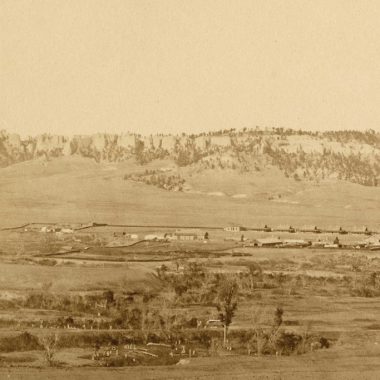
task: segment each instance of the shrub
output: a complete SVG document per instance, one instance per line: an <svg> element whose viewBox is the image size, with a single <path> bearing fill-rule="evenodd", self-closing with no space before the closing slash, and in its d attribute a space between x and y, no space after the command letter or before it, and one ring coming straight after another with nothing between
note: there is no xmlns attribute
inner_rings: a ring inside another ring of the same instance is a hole
<svg viewBox="0 0 380 380"><path fill-rule="evenodd" d="M30 363L36 361L36 357L30 355L26 356L22 355L24 356L0 356L0 365L4 364L5 363Z"/></svg>
<svg viewBox="0 0 380 380"><path fill-rule="evenodd" d="M275 342L275 346L277 351L280 351L281 354L289 355L296 351L296 350L298 346L301 342L302 341L302 337L301 336L294 333L288 332L281 332L277 338Z"/></svg>
<svg viewBox="0 0 380 380"><path fill-rule="evenodd" d="M38 264L41 265L49 266L53 266L57 265L57 261L54 259L40 259L42 260L38 260Z"/></svg>
<svg viewBox="0 0 380 380"><path fill-rule="evenodd" d="M37 337L27 332L23 332L23 333L15 337L3 337L0 341L0 351L4 352L23 351L27 351L38 350L42 348Z"/></svg>
<svg viewBox="0 0 380 380"><path fill-rule="evenodd" d="M321 346L321 348L328 348L330 347L330 343L328 339L324 337L321 337L319 341L319 342Z"/></svg>
<svg viewBox="0 0 380 380"><path fill-rule="evenodd" d="M45 358L49 366L53 366L57 364L53 359L56 352L59 339L58 334L50 334L40 337L39 342L40 344L43 348L45 356Z"/></svg>

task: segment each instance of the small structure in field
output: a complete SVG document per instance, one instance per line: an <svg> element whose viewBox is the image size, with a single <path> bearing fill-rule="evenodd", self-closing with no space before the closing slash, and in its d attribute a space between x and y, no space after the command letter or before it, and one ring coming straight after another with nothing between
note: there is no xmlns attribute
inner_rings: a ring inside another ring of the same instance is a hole
<svg viewBox="0 0 380 380"><path fill-rule="evenodd" d="M348 234L348 232L344 229L341 227L339 227L339 232L338 230L339 234Z"/></svg>
<svg viewBox="0 0 380 380"><path fill-rule="evenodd" d="M176 236L177 240L188 241L192 241L208 239L208 232L204 233L201 231L197 229L182 229L180 230L176 230L176 231L174 235Z"/></svg>
<svg viewBox="0 0 380 380"><path fill-rule="evenodd" d="M131 234L124 231L122 232L114 232L112 237L119 238L130 240L136 240L138 239L138 235L136 234Z"/></svg>
<svg viewBox="0 0 380 380"><path fill-rule="evenodd" d="M338 237L335 237L335 238L332 244L330 243L325 244L324 248L341 248L342 246L342 244L340 242Z"/></svg>
<svg viewBox="0 0 380 380"><path fill-rule="evenodd" d="M281 239L277 238L263 238L261 239L257 239L254 241L254 245L260 247L278 247L282 245L283 243L283 241Z"/></svg>
<svg viewBox="0 0 380 380"><path fill-rule="evenodd" d="M241 226L228 226L224 228L224 231L229 232L239 232L244 231L247 229Z"/></svg>
<svg viewBox="0 0 380 380"><path fill-rule="evenodd" d="M223 328L224 326L223 322L221 320L217 319L209 319L205 324L204 328L210 328L214 329L219 328Z"/></svg>
<svg viewBox="0 0 380 380"><path fill-rule="evenodd" d="M331 243L333 244L328 243L330 244L326 244L325 243L324 248L339 248L340 246L339 244Z"/></svg>
<svg viewBox="0 0 380 380"><path fill-rule="evenodd" d="M287 239L283 241L283 247L294 248L298 248L307 247L311 245L311 242L299 239Z"/></svg>
<svg viewBox="0 0 380 380"><path fill-rule="evenodd" d="M321 241L319 238L318 241L316 241L312 242L311 246L314 248L323 248L330 243L326 241Z"/></svg>
<svg viewBox="0 0 380 380"><path fill-rule="evenodd" d="M53 226L45 226L41 227L41 228L40 232L45 233L49 233L56 232L57 230L57 228Z"/></svg>
<svg viewBox="0 0 380 380"><path fill-rule="evenodd" d="M169 241L177 240L177 235L176 237L175 233L165 233L164 237Z"/></svg>
<svg viewBox="0 0 380 380"><path fill-rule="evenodd" d="M145 235L144 240L153 241L163 241L167 240L165 236L161 234L147 234L149 235Z"/></svg>
<svg viewBox="0 0 380 380"><path fill-rule="evenodd" d="M366 246L371 247L376 246L380 246L380 235L372 235L372 236L364 240Z"/></svg>

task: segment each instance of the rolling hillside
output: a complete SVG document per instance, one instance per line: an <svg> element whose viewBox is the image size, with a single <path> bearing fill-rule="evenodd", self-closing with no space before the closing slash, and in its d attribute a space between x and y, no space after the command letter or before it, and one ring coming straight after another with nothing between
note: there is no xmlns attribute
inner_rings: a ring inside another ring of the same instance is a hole
<svg viewBox="0 0 380 380"><path fill-rule="evenodd" d="M0 225L4 227L20 225L29 222L84 222L93 221L110 223L167 224L198 225L203 226L237 224L252 226L268 224L273 225L322 225L326 227L346 226L360 228L365 225L371 228L380 228L380 221L377 214L380 204L380 194L377 187L363 185L332 177L318 180L303 179L299 180L286 174L264 156L258 157L261 166L257 169L242 170L238 168L206 167L201 160L182 167L170 156L141 164L133 157L115 162L104 160L98 161L75 154L48 158L44 156L4 167L0 171ZM133 173L163 173L156 176L177 176L185 180L182 191L167 190L158 183L141 182L125 178Z"/></svg>

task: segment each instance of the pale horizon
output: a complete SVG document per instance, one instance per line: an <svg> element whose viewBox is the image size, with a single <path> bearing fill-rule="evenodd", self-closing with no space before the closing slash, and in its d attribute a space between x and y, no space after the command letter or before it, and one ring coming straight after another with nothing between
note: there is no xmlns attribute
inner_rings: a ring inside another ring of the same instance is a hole
<svg viewBox="0 0 380 380"><path fill-rule="evenodd" d="M278 127L316 131L335 130L380 130L380 40L380 8L376 1L242 1L150 1L84 0L52 1L26 0L14 1L4 0L0 3L1 53L0 129L25 136L41 134L80 135L99 133L188 134L235 128Z"/></svg>

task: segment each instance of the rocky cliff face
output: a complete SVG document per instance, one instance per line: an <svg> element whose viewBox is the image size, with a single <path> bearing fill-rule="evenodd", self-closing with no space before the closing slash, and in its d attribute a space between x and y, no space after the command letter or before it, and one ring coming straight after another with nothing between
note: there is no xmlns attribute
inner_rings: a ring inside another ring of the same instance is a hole
<svg viewBox="0 0 380 380"><path fill-rule="evenodd" d="M73 137L57 136L45 134L23 140L17 135L0 130L0 167L40 157L51 158L70 155L77 155L93 159L97 162L103 161L116 162L134 158L142 165L156 159L170 158L179 166L196 165L198 169L230 169L248 172L262 170L269 165L277 167L288 177L292 177L296 180L317 180L329 178L335 178L370 186L377 186L380 179L380 134L373 131L361 132L351 131L316 133L281 129L263 130L237 130L221 131L196 135L184 135L177 136L165 135L143 136L135 134L96 134L88 136L77 135Z"/></svg>
<svg viewBox="0 0 380 380"><path fill-rule="evenodd" d="M86 157L92 158L98 161L103 160L116 161L124 159L128 157L134 152L135 146L135 136L131 135L115 136L117 135L98 134L90 136L75 136L71 138L63 136L49 135L45 134L23 140L17 135L8 133L5 131L0 131L0 166L4 167L14 163L37 158L42 156L48 158L77 154Z"/></svg>
<svg viewBox="0 0 380 380"><path fill-rule="evenodd" d="M171 154L180 146L185 147L193 143L193 139L186 136L179 136L157 135L148 137L132 134L124 134L120 135L108 134L96 134L87 136L79 135L70 138L63 136L51 135L45 134L23 140L16 134L12 134L5 131L0 131L0 168L11 164L40 157L52 158L62 156L74 155L74 154L94 159L98 162L103 160L112 162L125 160L135 155L141 156L146 155L145 160L149 160ZM198 137L196 140L198 149L206 148L205 137Z"/></svg>

